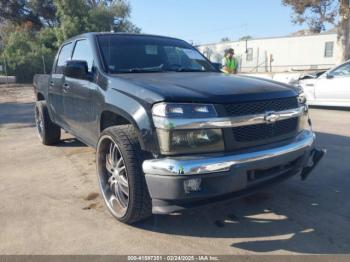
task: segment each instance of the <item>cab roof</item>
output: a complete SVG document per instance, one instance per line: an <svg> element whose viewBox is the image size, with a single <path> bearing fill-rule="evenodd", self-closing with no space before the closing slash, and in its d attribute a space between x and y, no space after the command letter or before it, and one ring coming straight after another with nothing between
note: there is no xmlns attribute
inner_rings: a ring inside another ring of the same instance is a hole
<svg viewBox="0 0 350 262"><path fill-rule="evenodd" d="M172 37L158 35L148 34L135 33L119 32L89 32L81 34L70 38L64 41L64 42L68 42L73 41L77 39L85 37L86 38L88 38L100 35L110 35L129 36L138 36L142 37L144 36L149 37L162 38L176 40L184 41L184 40Z"/></svg>

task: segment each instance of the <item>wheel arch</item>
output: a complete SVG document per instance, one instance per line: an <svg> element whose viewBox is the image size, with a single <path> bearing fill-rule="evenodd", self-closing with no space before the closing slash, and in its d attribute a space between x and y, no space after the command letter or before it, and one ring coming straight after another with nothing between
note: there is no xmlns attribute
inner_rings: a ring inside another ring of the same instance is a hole
<svg viewBox="0 0 350 262"><path fill-rule="evenodd" d="M116 126L130 124L137 128L137 126L135 122L124 114L119 111L115 110L106 109L101 112L100 116L100 120L99 129L100 133L107 128L111 126Z"/></svg>
<svg viewBox="0 0 350 262"><path fill-rule="evenodd" d="M108 106L101 112L99 120L99 131L101 134L103 130L111 126L127 125L128 124L132 125L135 129L137 133L138 139L142 150L153 152L155 151L155 148L150 147L151 143L154 147L154 141L152 137L152 130L148 126L141 122L136 120L134 116L129 114L123 110L114 106Z"/></svg>
<svg viewBox="0 0 350 262"><path fill-rule="evenodd" d="M133 125L138 135L140 145L142 150L149 152L158 154L159 150L158 141L155 129L153 123L151 113L151 109L152 105L148 103L143 99L141 97L137 97L129 93L126 93L120 90L117 90L113 88L108 88L106 94L105 92L103 101L100 101L101 106L99 110L102 113L98 115L101 117L103 111L109 111L120 116L128 121L129 123Z"/></svg>

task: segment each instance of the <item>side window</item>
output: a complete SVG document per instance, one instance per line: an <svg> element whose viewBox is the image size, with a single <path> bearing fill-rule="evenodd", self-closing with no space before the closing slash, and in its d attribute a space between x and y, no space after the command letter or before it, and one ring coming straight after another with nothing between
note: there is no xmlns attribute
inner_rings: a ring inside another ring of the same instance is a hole
<svg viewBox="0 0 350 262"><path fill-rule="evenodd" d="M65 67L67 59L68 60L70 60L72 50L73 46L73 44L71 43L67 43L69 44L64 45L61 49L59 54L56 66L55 73L60 74L64 73L63 72L63 68Z"/></svg>
<svg viewBox="0 0 350 262"><path fill-rule="evenodd" d="M350 76L350 63L347 63L332 71L331 74L335 76Z"/></svg>
<svg viewBox="0 0 350 262"><path fill-rule="evenodd" d="M77 41L75 46L72 58L74 60L82 60L87 62L89 72L91 72L93 63L93 57L92 50L88 41L86 40L81 40Z"/></svg>

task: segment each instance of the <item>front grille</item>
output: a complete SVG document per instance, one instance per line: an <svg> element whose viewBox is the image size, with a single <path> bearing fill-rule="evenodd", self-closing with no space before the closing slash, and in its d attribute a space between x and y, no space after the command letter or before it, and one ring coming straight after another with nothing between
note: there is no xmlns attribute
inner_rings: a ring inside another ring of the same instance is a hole
<svg viewBox="0 0 350 262"><path fill-rule="evenodd" d="M262 114L268 111L281 111L296 108L298 107L298 101L296 97L287 97L289 98L284 98L269 100L258 101L252 102L232 104L225 104L224 107L228 116L239 116L253 114Z"/></svg>
<svg viewBox="0 0 350 262"><path fill-rule="evenodd" d="M294 133L298 126L298 118L291 118L289 119L283 120L270 124L260 124L237 127L232 129L233 131L234 137L236 141L242 143L256 141L265 140L276 137L277 138L280 136L290 133Z"/></svg>
<svg viewBox="0 0 350 262"><path fill-rule="evenodd" d="M277 121L274 123L267 123L250 125L231 128L232 136L233 141L228 143L227 150L235 150L245 148L249 148L258 146L277 142L291 138L297 134L299 122L298 117ZM227 116L232 117L242 116L246 115L263 114L270 111L275 111L275 112L298 108L299 104L298 103L297 97L289 97L287 98L283 98L267 100L249 102L223 105Z"/></svg>

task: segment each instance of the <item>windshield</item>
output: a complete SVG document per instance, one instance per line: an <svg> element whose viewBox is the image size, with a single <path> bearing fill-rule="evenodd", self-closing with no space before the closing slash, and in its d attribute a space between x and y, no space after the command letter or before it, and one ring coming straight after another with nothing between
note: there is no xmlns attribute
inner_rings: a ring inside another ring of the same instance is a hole
<svg viewBox="0 0 350 262"><path fill-rule="evenodd" d="M169 71L180 72L199 72L216 71L212 65L195 49L190 45L183 41L174 39L149 36L125 35L111 35L101 35L97 37L104 61L105 67L109 73L128 73L151 72L165 72Z"/></svg>

